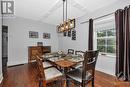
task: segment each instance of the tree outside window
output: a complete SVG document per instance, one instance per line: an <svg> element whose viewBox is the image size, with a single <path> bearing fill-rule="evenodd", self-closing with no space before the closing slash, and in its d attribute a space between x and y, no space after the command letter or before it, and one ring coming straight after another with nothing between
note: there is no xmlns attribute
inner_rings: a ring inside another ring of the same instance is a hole
<svg viewBox="0 0 130 87"><path fill-rule="evenodd" d="M116 50L116 36L115 38L116 32L115 34L115 29L108 29L104 30L98 30L97 33L97 48L100 52L105 53L111 53L115 54Z"/></svg>

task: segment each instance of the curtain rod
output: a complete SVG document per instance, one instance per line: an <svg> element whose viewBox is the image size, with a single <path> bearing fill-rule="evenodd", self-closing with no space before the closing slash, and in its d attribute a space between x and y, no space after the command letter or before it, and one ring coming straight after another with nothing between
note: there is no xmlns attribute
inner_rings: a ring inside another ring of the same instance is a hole
<svg viewBox="0 0 130 87"><path fill-rule="evenodd" d="M108 14L95 18L92 19L95 20L96 20L110 15L114 14L116 12L113 12ZM89 20L86 21L79 23L82 24L89 22Z"/></svg>

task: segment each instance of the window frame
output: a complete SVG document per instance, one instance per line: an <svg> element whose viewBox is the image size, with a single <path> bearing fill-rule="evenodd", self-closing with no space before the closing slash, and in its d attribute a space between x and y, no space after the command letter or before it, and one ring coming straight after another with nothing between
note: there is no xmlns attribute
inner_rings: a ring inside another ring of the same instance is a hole
<svg viewBox="0 0 130 87"><path fill-rule="evenodd" d="M97 41L96 48L98 48L98 46L105 46L105 52L100 52L99 51L100 55L105 55L115 57L116 56L116 52L113 53L108 52L108 48L109 46L113 46L116 47L116 33L115 28L107 28L105 29L97 29L96 32L96 39ZM108 42L106 42L110 39L115 39L115 44L113 45L108 45ZM98 37L98 32L100 31L105 31L106 35L105 33L105 36L101 37ZM99 39L104 39L105 41L105 45L98 45L98 40L101 40ZM115 34L112 36L108 36L108 31L111 31L109 30L114 30ZM116 51L116 49L114 50Z"/></svg>

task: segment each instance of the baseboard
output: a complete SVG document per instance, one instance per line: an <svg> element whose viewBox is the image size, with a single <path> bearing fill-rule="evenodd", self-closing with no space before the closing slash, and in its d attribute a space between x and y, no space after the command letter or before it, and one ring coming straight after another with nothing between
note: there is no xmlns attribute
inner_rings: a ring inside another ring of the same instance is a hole
<svg viewBox="0 0 130 87"><path fill-rule="evenodd" d="M110 75L115 76L114 72L111 72L100 68L96 68L97 71L101 71L102 72Z"/></svg>
<svg viewBox="0 0 130 87"><path fill-rule="evenodd" d="M1 84L3 80L3 76L1 74L0 76L0 84Z"/></svg>
<svg viewBox="0 0 130 87"><path fill-rule="evenodd" d="M14 62L8 63L8 67L16 66L21 65L28 63L28 61L22 61L24 62L19 61L21 62Z"/></svg>
<svg viewBox="0 0 130 87"><path fill-rule="evenodd" d="M21 66L25 64L16 64L18 65L14 65L8 66L8 68L12 67Z"/></svg>

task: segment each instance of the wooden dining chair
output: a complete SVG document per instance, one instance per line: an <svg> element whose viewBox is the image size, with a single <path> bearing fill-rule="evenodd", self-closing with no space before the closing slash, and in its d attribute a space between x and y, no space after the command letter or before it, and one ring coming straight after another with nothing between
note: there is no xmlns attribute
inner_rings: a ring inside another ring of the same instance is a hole
<svg viewBox="0 0 130 87"><path fill-rule="evenodd" d="M32 51L31 59L32 58L30 61L29 59L29 63L36 62L36 56L40 56L38 57L43 61L44 67L45 68L49 68L53 66L52 64L46 61L45 62L43 57L41 57L42 55L43 54L39 53L38 49L36 49Z"/></svg>
<svg viewBox="0 0 130 87"><path fill-rule="evenodd" d="M86 52L80 51L75 51L75 55L79 55L84 56L84 53Z"/></svg>
<svg viewBox="0 0 130 87"><path fill-rule="evenodd" d="M68 54L74 54L74 50L72 49L68 49Z"/></svg>
<svg viewBox="0 0 130 87"><path fill-rule="evenodd" d="M41 55L43 55L41 51L41 48L39 47L29 47L28 50L28 63L35 62L36 60L35 59L35 55L43 56Z"/></svg>
<svg viewBox="0 0 130 87"><path fill-rule="evenodd" d="M77 55L82 58L84 58L84 53L86 52L80 51L75 51L75 55ZM74 69L81 68L83 65L83 63L81 62L72 67Z"/></svg>
<svg viewBox="0 0 130 87"><path fill-rule="evenodd" d="M92 87L94 87L94 81L95 67L98 55L99 52L97 51L87 51L84 53L84 57L83 66L82 68L75 69L71 71L66 74L67 82L66 80L67 87L69 87L69 81L76 83L74 84L76 85L80 85L81 87L85 87L85 85L91 81L92 81Z"/></svg>
<svg viewBox="0 0 130 87"><path fill-rule="evenodd" d="M42 61L39 56L36 56L36 60L37 64L38 68L37 66L38 71L39 83L39 87L47 87L48 84L55 81L61 81L62 82L63 75L59 70L54 67L49 68L45 69L44 67L44 63L43 65ZM52 83L52 85L53 85L53 84ZM61 83L61 85L62 85L62 84ZM51 85L51 87L52 87L52 86Z"/></svg>

